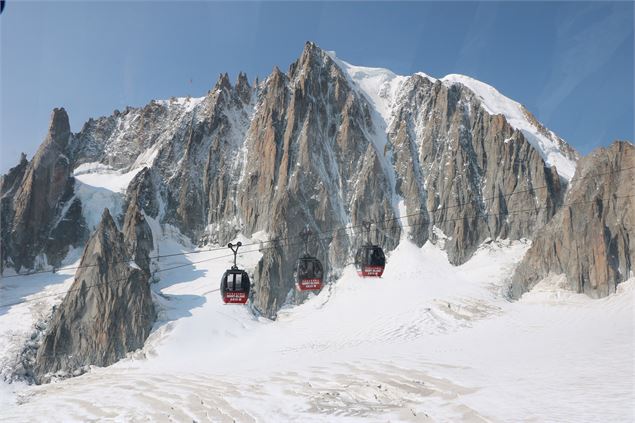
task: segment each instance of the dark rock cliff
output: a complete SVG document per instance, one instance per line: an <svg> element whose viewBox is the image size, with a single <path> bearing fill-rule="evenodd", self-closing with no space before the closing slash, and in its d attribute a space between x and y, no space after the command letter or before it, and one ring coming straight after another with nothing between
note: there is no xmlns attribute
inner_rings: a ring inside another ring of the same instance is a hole
<svg viewBox="0 0 635 423"><path fill-rule="evenodd" d="M407 81L403 90L403 98L388 133L395 150L395 167L398 175L397 186L399 194L404 198L409 217L407 223L411 228L411 236L419 245L435 237L433 226L439 228L449 238L445 244L450 261L455 264L461 264L470 258L477 246L487 238L531 238L534 231L547 223L557 210L565 191L556 169L546 166L538 151L530 145L521 131L514 129L502 115L492 115L485 110L472 91L460 84L447 86L439 81L433 82L419 75L415 75ZM514 210L529 210L523 213L514 214Z"/></svg>
<svg viewBox="0 0 635 423"><path fill-rule="evenodd" d="M63 301L55 310L36 356L32 371L36 383L47 382L52 377L62 377L80 372L88 365L107 366L124 357L127 352L141 348L151 329L156 316L148 281L149 275L130 260L123 234L118 230L112 217L106 208L99 225L87 244L72 286Z"/></svg>
<svg viewBox="0 0 635 423"><path fill-rule="evenodd" d="M54 266L58 265L67 252L70 245L79 245L86 240L86 230L81 214L81 204L73 196L74 180L72 176L72 163L65 153L71 135L68 117L64 108L53 110L47 136L31 161L27 164L22 177L18 178L17 172L7 178L7 184L13 178L12 188L3 194L3 199L10 197L2 206L8 218L2 218L2 233L7 235L3 237L3 244L7 246L6 256L17 270L34 267L36 257L44 252L48 263ZM70 225L65 224L70 220L74 222Z"/></svg>
<svg viewBox="0 0 635 423"><path fill-rule="evenodd" d="M615 292L617 284L629 278L632 273L635 260L635 202L632 196L635 192L635 147L630 142L616 141L609 147L596 150L579 161L573 184L565 199L565 204L548 224L537 233L529 250L513 275L511 290L512 297L517 298L529 290L538 282L550 274L565 274L571 290L597 298Z"/></svg>
<svg viewBox="0 0 635 423"><path fill-rule="evenodd" d="M568 185L556 167L549 166L532 135L512 125L504 115L490 112L483 100L467 83L437 80L418 74L404 78L396 93L389 120L384 121L372 99L338 59L309 42L286 73L277 68L264 81L251 85L242 72L233 85L225 73L204 97L153 101L141 108L127 108L110 116L89 120L77 134L70 134L64 111L56 110L49 135L32 161L19 166L3 179L2 220L3 264L18 267L34 268L35 257L43 251L50 262L59 262L69 247L82 242L82 204L74 193L72 171L82 164L97 163L119 172L138 171L127 188L121 219L126 233L127 253L147 272L153 243L146 216L163 225L171 224L197 244L225 244L240 233L249 236L261 231L280 242L271 243L255 271L254 303L266 316L274 316L293 288L293 265L301 248L297 234L307 225L319 238L311 247L331 275L339 271L362 240L360 224L365 220L377 222L372 235L389 252L405 234L419 245L446 236L444 247L452 264L464 263L487 238L534 239L538 231L558 216ZM525 121L551 141L556 150L574 164L578 154L522 108Z"/></svg>

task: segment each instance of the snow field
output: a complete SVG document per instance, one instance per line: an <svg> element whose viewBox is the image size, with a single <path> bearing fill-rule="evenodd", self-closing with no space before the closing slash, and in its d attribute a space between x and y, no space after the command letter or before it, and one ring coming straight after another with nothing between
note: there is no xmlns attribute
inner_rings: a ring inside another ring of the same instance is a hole
<svg viewBox="0 0 635 423"><path fill-rule="evenodd" d="M383 279L359 279L351 267L345 269L341 278L299 306L283 308L275 322L258 317L248 306L223 305L217 290L221 273L232 264L229 256L162 273L160 282L154 285L161 316L144 348L109 368L96 368L82 376L46 386L4 385L2 418L18 421L44 420L51 412L65 421L84 421L89 419L174 421L388 421L630 421L633 411L633 279L621 285L617 294L599 301L560 290L558 276L544 281L538 289L512 304L503 297L505 279L528 247L525 243L494 242L482 247L471 261L460 267L451 267L442 251L428 243L421 249L404 240L390 256ZM205 252L161 260L160 268L224 256L224 251ZM28 321L27 305L19 305L0 317L1 334L12 328L16 318ZM251 269L258 262L259 252L240 256L239 263ZM160 251L178 251L178 244L164 238Z"/></svg>
<svg viewBox="0 0 635 423"><path fill-rule="evenodd" d="M511 303L505 297L508 277L529 246L527 242L494 241L484 245L466 265L452 267L441 249L428 243L420 249L404 239L390 257L382 279L359 279L352 267L345 268L340 278L300 305L284 307L274 322L261 317L249 306L222 305L218 288L221 275L232 263L229 250L170 257L152 262L159 283L151 285L160 315L144 348L108 368L94 368L86 375L43 386L0 383L0 421L49 421L51 416L61 421L343 421L635 421L633 302L635 278L620 285L618 294L597 301L562 289L562 275L550 276L519 301ZM73 280L73 271L0 280L0 302L41 299L0 309L0 371L4 376L31 335L34 325L48 314L52 305L60 302ZM156 157L156 149L145 152L125 174L98 163L85 164L75 169L76 187L90 230L96 226L105 206L118 215L123 204L123 193L133 177ZM476 94L489 114L502 114L569 180L576 165L558 149L555 133L544 133L525 117L522 107L488 85L461 75L448 75L440 80L445 84L461 83ZM383 69L352 66L331 54L374 108L374 145L394 186L394 171L383 151L395 101L407 78ZM152 255L184 252L194 248L173 228L148 218L158 245ZM238 264L252 270L261 256L255 246L242 248ZM201 98L171 100L188 114L200 106ZM406 212L396 195L392 202L397 214ZM79 251L65 261L67 267L78 263ZM267 238L265 233L251 239L239 238L244 244ZM231 115L237 123L248 118Z"/></svg>

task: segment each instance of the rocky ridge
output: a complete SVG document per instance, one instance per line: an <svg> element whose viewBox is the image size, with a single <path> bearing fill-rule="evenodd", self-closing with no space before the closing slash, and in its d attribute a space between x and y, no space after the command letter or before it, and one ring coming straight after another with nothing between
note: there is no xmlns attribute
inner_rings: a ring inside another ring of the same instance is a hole
<svg viewBox="0 0 635 423"><path fill-rule="evenodd" d="M286 73L277 68L264 80L251 85L243 73L233 85L224 73L205 97L153 101L143 108L127 108L110 116L89 120L77 134L70 134L63 150L71 165L62 175L72 180L72 170L83 164L99 163L119 172L137 172L127 188L124 225L139 224L142 215L176 227L194 242L224 244L240 233L248 237L260 231L271 239L291 239L307 225L321 237L314 249L328 271L336 273L361 241L359 229L329 233L334 228L360 225L363 220L376 221L375 238L389 251L406 235L420 245L442 237L451 263L464 263L481 243L489 238L530 239L559 212L567 189L571 164L577 162L577 153L515 102L511 113L491 107L491 96L505 98L490 87L485 90L468 77L436 79L420 74L400 78L386 70L352 67L310 42ZM264 314L273 318L293 289L293 266L298 248L292 240L275 243L275 248L267 249L255 271L255 306ZM19 243L10 238L5 263L23 262ZM128 247L130 255L152 238L145 228ZM3 233L21 233L20 218L3 220ZM57 221L61 212L48 208L46 221ZM13 214L16 194L6 194ZM29 192L28 184L20 183L18 190ZM553 163L564 164L565 177Z"/></svg>
<svg viewBox="0 0 635 423"><path fill-rule="evenodd" d="M148 280L150 275L134 262L128 251L128 247L107 208L99 225L86 246L74 282L60 305L56 307L33 361L24 365L36 383L46 383L52 379L80 374L90 365L107 366L124 357L126 353L141 348L151 329L156 316ZM133 216L126 216L127 228L134 242L133 254L138 253L145 244L137 235L144 232L143 221L133 224L138 218L134 205L130 210Z"/></svg>
<svg viewBox="0 0 635 423"><path fill-rule="evenodd" d="M529 250L516 270L512 278L511 295L517 299L541 280L551 274L557 275L565 274L571 290L597 298L614 293L618 284L632 275L635 258L635 213L633 195L635 191L635 147L630 142L616 141L610 147L598 149L579 161L571 188L567 193L564 205L547 225L538 231Z"/></svg>
<svg viewBox="0 0 635 423"><path fill-rule="evenodd" d="M67 155L69 142L72 137L67 112L62 108L53 110L47 136L31 161L21 160L21 164L4 177L2 183L2 225L3 265L9 263L18 271L22 268L33 269L36 264L36 257L43 253L46 264L59 265L71 246L77 246L85 242L87 234L81 212L81 203L73 196L74 182L72 175L73 164Z"/></svg>

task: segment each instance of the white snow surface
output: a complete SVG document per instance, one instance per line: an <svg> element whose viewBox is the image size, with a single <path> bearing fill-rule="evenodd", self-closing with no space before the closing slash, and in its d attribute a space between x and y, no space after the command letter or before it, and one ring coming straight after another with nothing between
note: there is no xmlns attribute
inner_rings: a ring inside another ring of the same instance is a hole
<svg viewBox="0 0 635 423"><path fill-rule="evenodd" d="M203 96L201 97L174 97L170 99L164 100L156 100L156 103L163 106L167 106L172 107L176 106L181 108L187 113L191 112L204 101L205 97Z"/></svg>
<svg viewBox="0 0 635 423"><path fill-rule="evenodd" d="M599 300L561 290L562 277L554 276L542 282L536 290L514 303L503 298L507 278L529 244L494 241L480 248L472 260L458 268L449 264L443 251L429 243L420 249L406 240L388 258L387 268L382 279L360 279L349 266L341 277L299 306L283 308L275 322L254 315L249 306L223 305L217 291L220 275L232 262L226 251L203 251L195 255L170 257L153 264L163 269L188 262L193 265L160 274L161 282L152 285L160 316L143 349L108 368L94 368L82 376L42 386L0 383L0 421L48 421L52 415L59 421L299 421L308 422L341 421L496 421L633 421L633 289L635 277L619 286L618 293ZM61 300L61 295L0 310L0 365L5 364L30 335L30 326L45 308ZM2 302L68 289L72 274L33 275L23 280L2 280ZM252 270L260 256L256 246L246 246L238 262ZM168 235L158 237L163 255L184 249Z"/></svg>
<svg viewBox="0 0 635 423"><path fill-rule="evenodd" d="M111 215L116 216L121 213L126 190L130 182L143 167L138 167L127 172L115 170L108 166L100 163L87 163L79 166L75 169L73 175L76 181L75 190L75 195L82 201L82 213L91 233L99 223L105 207L110 209Z"/></svg>
<svg viewBox="0 0 635 423"><path fill-rule="evenodd" d="M563 142L556 134L548 130L539 128L526 115L521 104L505 96L491 86L468 76L457 74L450 74L440 79L445 85L461 84L473 92L480 100L482 105L487 112L493 115L500 114L504 115L508 123L514 128L521 131L529 143L537 150L548 165L556 166L558 174L569 180L573 177L576 165L576 160L563 152L559 143ZM393 118L393 114L399 94L404 84L411 77L398 75L388 69L357 66L348 63L338 58L335 52L331 51L326 53L342 68L365 95L367 99L382 117L385 123L385 128L389 128ZM438 79L421 72L415 73L434 82Z"/></svg>

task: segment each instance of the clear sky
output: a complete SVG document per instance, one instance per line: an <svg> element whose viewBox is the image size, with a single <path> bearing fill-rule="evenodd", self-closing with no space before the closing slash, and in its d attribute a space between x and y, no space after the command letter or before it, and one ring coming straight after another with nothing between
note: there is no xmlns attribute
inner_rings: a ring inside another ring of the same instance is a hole
<svg viewBox="0 0 635 423"><path fill-rule="evenodd" d="M308 39L353 64L388 68L401 75L422 71L438 78L453 72L469 75L492 85L506 95L526 105L540 120L584 154L617 138L633 140L633 30L634 6L632 2L505 2L440 2L333 2L323 3L301 2L29 2L9 0L0 19L0 62L1 116L0 173L16 163L21 150L31 157L44 137L52 107L64 106L70 114L72 131L79 131L87 118L111 114L114 109L147 104L148 100L177 96L203 96L223 71L234 79L239 71L246 71L250 79L266 77L276 64L284 71L298 56Z"/></svg>

